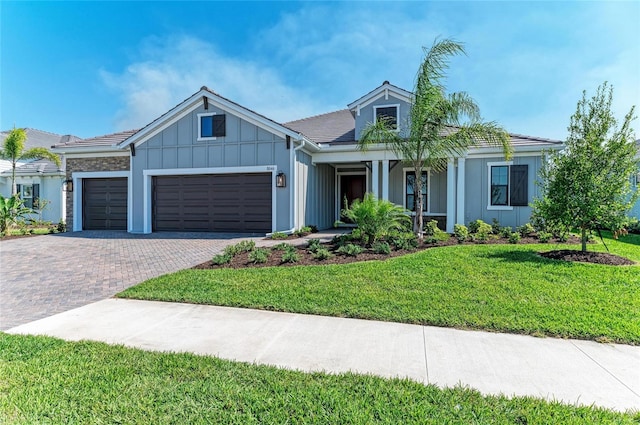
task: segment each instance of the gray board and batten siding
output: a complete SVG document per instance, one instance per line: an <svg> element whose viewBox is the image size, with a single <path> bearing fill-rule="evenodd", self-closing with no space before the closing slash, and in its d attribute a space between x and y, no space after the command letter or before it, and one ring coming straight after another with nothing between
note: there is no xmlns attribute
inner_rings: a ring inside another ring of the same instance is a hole
<svg viewBox="0 0 640 425"><path fill-rule="evenodd" d="M198 174L245 173L248 167L274 167L272 172L281 171L290 177L290 149L294 148L293 143L288 150L286 140L233 114L209 104L207 111L202 105L137 146L132 161L133 220L132 224L133 232L144 232L144 190L145 170L148 174L193 175L195 169ZM226 114L226 135L212 140L198 141L198 113ZM275 189L276 217L276 230L285 230L290 228L289 206L290 184L283 188Z"/></svg>
<svg viewBox="0 0 640 425"><path fill-rule="evenodd" d="M313 164L311 155L298 150L297 154L296 167L297 182L296 189L296 210L298 227L309 225L314 225L321 229L331 228L335 220L335 168L328 164Z"/></svg>
<svg viewBox="0 0 640 425"><path fill-rule="evenodd" d="M502 226L509 226L513 228L525 224L530 221L532 209L529 205L535 197L539 196L539 189L536 183L543 158L542 156L516 156L510 161L514 165L527 165L528 176L527 181L527 198L526 205L509 207L502 209L489 209L490 172L488 163L499 163L504 162L504 158L467 158L465 168L465 184L466 188L465 199L465 224L477 219L481 219L490 224L495 217Z"/></svg>
<svg viewBox="0 0 640 425"><path fill-rule="evenodd" d="M406 102L394 96L391 92L387 98L383 96L368 104L360 108L359 113L356 113L355 120L355 139L360 140L361 133L366 126L375 121L374 113L375 107L390 106L399 106L398 118L399 131L401 135L408 135L408 130L407 125L409 118L410 105Z"/></svg>

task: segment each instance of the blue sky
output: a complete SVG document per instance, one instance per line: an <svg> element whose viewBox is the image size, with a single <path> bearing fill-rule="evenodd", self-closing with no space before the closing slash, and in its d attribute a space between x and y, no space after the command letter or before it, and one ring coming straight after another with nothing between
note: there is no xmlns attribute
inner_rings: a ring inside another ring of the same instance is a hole
<svg viewBox="0 0 640 425"><path fill-rule="evenodd" d="M591 95L605 79L614 86L614 111L620 120L633 104L640 106L640 2L518 2L461 2L149 2L57 2L1 1L0 12L0 130L16 126L87 137L142 127L206 85L224 96L280 122L340 109L387 80L410 91L425 47L437 37L450 37L465 43L467 55L453 59L447 82L448 91L466 91L479 103L484 119L496 121L512 132L564 140L569 120L584 89ZM640 138L638 119L633 126Z"/></svg>

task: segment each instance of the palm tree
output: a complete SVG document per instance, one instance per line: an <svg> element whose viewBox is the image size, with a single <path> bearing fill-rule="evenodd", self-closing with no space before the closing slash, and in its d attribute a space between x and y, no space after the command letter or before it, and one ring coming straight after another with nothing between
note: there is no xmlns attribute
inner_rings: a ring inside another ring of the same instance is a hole
<svg viewBox="0 0 640 425"><path fill-rule="evenodd" d="M358 143L359 148L365 150L373 143L383 143L408 165L412 167L415 173L414 193L419 194L416 197L414 231L420 240L423 236L423 215L422 188L422 173L424 169L429 168L437 172L445 170L449 158L464 156L467 149L481 141L493 145L501 146L507 159L511 154L512 149L507 132L495 122L483 122L481 118L479 108L473 99L465 92L446 94L442 81L452 56L466 53L461 43L448 39L436 40L430 49L424 48L425 56L416 76L412 104L407 124L408 134L400 134L388 120L378 119L365 128Z"/></svg>
<svg viewBox="0 0 640 425"><path fill-rule="evenodd" d="M12 196L16 194L17 190L15 179L15 175L16 165L18 161L26 159L47 159L53 162L59 167L61 163L59 156L42 147L31 148L25 151L25 143L27 138L25 129L14 127L4 141L0 154L0 158L11 161L12 167L12 187L11 192Z"/></svg>

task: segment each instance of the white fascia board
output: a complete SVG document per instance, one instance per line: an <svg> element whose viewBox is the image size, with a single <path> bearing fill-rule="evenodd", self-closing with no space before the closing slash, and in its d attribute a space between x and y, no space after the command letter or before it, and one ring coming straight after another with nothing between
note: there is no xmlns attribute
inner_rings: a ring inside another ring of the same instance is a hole
<svg viewBox="0 0 640 425"><path fill-rule="evenodd" d="M128 138L119 145L119 148L123 148L133 143L138 146L178 121L182 118L200 107L203 95L207 97L210 104L215 106L223 110L230 112L244 120L276 135L283 138L289 136L297 140L304 138L301 134L287 128L234 103L219 97L206 90L201 90L183 102L161 116L149 125ZM315 144L308 140L309 143Z"/></svg>
<svg viewBox="0 0 640 425"><path fill-rule="evenodd" d="M366 95L347 105L350 110L355 110L358 106L361 108L388 94L392 94L394 98L395 97L408 103L413 103L413 97L412 93L396 87L384 84L379 87L373 91Z"/></svg>
<svg viewBox="0 0 640 425"><path fill-rule="evenodd" d="M74 157L79 154L96 154L93 156L101 156L100 154L104 154L103 156L125 156L129 155L129 151L122 151L119 147L115 145L109 146L91 146L77 147L61 148L63 147L56 148L52 148L50 152L70 157Z"/></svg>
<svg viewBox="0 0 640 425"><path fill-rule="evenodd" d="M525 155L530 156L533 154L542 155L544 151L553 150L561 150L565 147L562 145L557 145L543 146L538 145L534 146L520 146L514 148L513 156L521 156ZM503 148L493 147L486 147L482 148L470 148L466 156L467 157L487 157L504 156Z"/></svg>
<svg viewBox="0 0 640 425"><path fill-rule="evenodd" d="M384 149L378 150L370 149L366 151L352 150L325 151L317 152L312 155L312 161L314 164L319 163L341 163L366 161L383 160L400 160L395 153L389 150Z"/></svg>
<svg viewBox="0 0 640 425"><path fill-rule="evenodd" d="M130 156L130 152L127 149L126 151L120 150L98 151L94 150L78 149L80 150L68 151L62 154L68 159L83 158L90 158L113 157L126 157Z"/></svg>

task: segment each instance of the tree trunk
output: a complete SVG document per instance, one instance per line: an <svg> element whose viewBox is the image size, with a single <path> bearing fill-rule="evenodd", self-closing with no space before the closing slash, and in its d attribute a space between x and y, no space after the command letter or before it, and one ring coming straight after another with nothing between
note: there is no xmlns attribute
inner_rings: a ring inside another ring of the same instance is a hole
<svg viewBox="0 0 640 425"><path fill-rule="evenodd" d="M586 228L583 227L581 230L582 230L581 243L582 241L582 252L586 252L587 250L587 241Z"/></svg>
<svg viewBox="0 0 640 425"><path fill-rule="evenodd" d="M416 204L415 212L414 231L419 241L423 241L423 213L422 190L422 167L415 167L414 192L414 197Z"/></svg>
<svg viewBox="0 0 640 425"><path fill-rule="evenodd" d="M16 164L17 163L13 162L12 167L12 174L11 179L12 177L12 183L11 196L12 196L16 195L17 191L16 181L15 176Z"/></svg>

